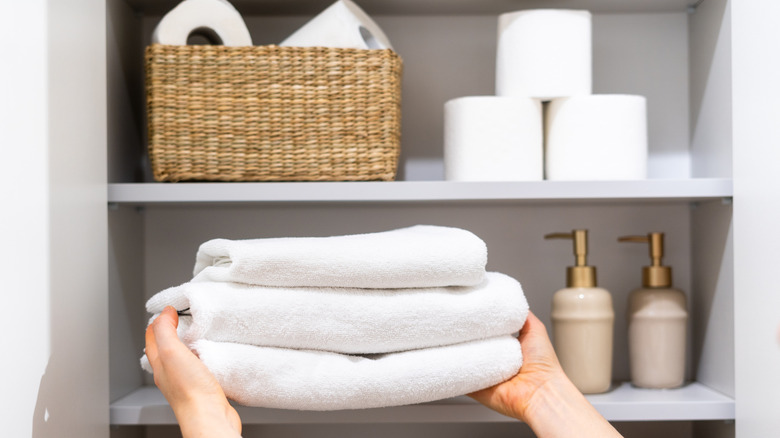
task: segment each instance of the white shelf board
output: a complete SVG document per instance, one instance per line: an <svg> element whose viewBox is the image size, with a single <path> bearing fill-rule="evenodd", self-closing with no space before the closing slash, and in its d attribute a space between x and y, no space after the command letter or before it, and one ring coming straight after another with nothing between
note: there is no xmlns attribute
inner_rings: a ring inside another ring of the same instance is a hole
<svg viewBox="0 0 780 438"><path fill-rule="evenodd" d="M587 395L588 399L604 417L611 421L657 421L661 420L672 421L701 420L733 420L735 416L735 403L733 399L702 384L695 382L691 382L680 388L663 390L637 388L628 383L623 383L604 394Z"/></svg>
<svg viewBox="0 0 780 438"><path fill-rule="evenodd" d="M280 182L240 183L116 183L108 185L108 201L112 203L150 204L159 203L235 203L258 202L403 202L426 201L478 201L482 200L525 201L615 200L624 201L665 200L698 200L718 198L728 198L732 196L732 183L730 179L712 179L605 181L464 182L438 181L352 182Z"/></svg>
<svg viewBox="0 0 780 438"><path fill-rule="evenodd" d="M628 383L619 384L608 393L587 396L596 409L610 421L664 421L733 420L735 416L735 403L732 399L695 382L674 390L651 390L634 388ZM510 422L515 420L497 413L464 396L425 404L374 409L335 411L300 411L236 406L243 424L338 423L442 423L465 422ZM110 421L112 425L156 425L177 424L172 410L158 389L152 386L145 386L112 403L110 409Z"/></svg>

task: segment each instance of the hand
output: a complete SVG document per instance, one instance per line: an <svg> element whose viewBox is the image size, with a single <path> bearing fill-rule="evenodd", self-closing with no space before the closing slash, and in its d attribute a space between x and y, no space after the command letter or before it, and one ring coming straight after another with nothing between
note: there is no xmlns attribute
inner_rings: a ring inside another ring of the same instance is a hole
<svg viewBox="0 0 780 438"><path fill-rule="evenodd" d="M184 438L207 437L239 437L241 433L241 423L237 412L229 403L220 385L206 367L177 337L178 315L173 307L167 306L146 330L146 353L153 370L155 383L173 408Z"/></svg>
<svg viewBox="0 0 780 438"><path fill-rule="evenodd" d="M561 437L617 437L621 436L593 407L568 379L560 365L544 325L534 314L530 313L519 335L524 358L524 362L518 374L508 381L469 395L476 400L499 413L515 418L527 423L540 438Z"/></svg>
<svg viewBox="0 0 780 438"><path fill-rule="evenodd" d="M543 324L536 316L529 312L528 318L519 335L518 339L521 344L524 359L523 364L518 374L511 379L498 385L470 394L471 397L502 414L528 422L528 413L531 402L538 391L558 380L566 378L563 372Z"/></svg>

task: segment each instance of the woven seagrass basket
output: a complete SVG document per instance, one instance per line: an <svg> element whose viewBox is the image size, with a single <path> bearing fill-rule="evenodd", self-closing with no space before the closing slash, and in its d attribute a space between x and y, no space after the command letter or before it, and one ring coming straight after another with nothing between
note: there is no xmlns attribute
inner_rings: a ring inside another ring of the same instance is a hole
<svg viewBox="0 0 780 438"><path fill-rule="evenodd" d="M336 181L391 180L395 178L400 147L400 106L401 58L391 50L361 50L355 49L264 46L231 47L204 45L173 46L154 44L146 48L146 79L149 153L154 177L159 181Z"/></svg>

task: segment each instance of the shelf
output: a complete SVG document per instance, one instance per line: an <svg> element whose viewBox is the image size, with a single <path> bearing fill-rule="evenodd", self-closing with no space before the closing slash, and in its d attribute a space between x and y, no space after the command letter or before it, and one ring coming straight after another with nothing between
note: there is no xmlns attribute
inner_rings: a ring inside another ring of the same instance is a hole
<svg viewBox="0 0 780 438"><path fill-rule="evenodd" d="M590 182L550 181L528 182L455 182L433 181L393 182L299 182L239 183L126 183L108 184L108 202L115 203L147 204L281 202L404 202L427 201L557 201L592 200L642 201L653 200L670 200L691 201L732 197L731 179L691 179L683 180L602 181Z"/></svg>
<svg viewBox="0 0 780 438"><path fill-rule="evenodd" d="M731 420L735 418L735 400L694 381L681 388L668 390L639 389L634 387L629 383L623 383L608 393L586 396L589 400L604 417L611 421L656 421Z"/></svg>
<svg viewBox="0 0 780 438"><path fill-rule="evenodd" d="M569 8L586 9L596 12L626 13L633 12L676 12L685 11L690 5L695 4L697 0L579 0L575 2L564 0L453 0L443 1L421 0L356 0L358 4L370 14L495 14L517 10L535 8ZM231 3L243 14L313 15L319 12L331 3L311 0L287 0L283 2L276 0L232 0ZM126 0L134 9L149 14L162 14L176 5L180 0Z"/></svg>
<svg viewBox="0 0 780 438"><path fill-rule="evenodd" d="M607 393L587 396L591 403L610 421L660 421L733 420L735 413L735 401L698 383L691 383L681 388L672 390L658 390L636 389L626 382ZM338 411L300 411L244 407L236 406L243 424L366 423L431 423L474 422L501 422L516 421L486 408L466 396L424 404L377 409ZM112 425L155 425L176 424L175 416L163 396L156 387L144 386L111 404L110 419Z"/></svg>

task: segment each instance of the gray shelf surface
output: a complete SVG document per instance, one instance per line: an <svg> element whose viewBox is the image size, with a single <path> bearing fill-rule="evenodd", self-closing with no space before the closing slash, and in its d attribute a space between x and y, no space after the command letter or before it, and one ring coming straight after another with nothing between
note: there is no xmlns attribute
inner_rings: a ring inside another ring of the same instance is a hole
<svg viewBox="0 0 780 438"><path fill-rule="evenodd" d="M630 383L619 383L608 393L586 396L596 409L610 421L670 421L731 420L735 419L735 403L733 399L696 382L691 382L680 388L667 390L655 390L634 388ZM300 411L236 406L243 424L388 423L500 422L516 421L488 409L467 397L463 396L424 404L374 409L331 411ZM110 420L112 425L174 425L176 421L172 410L158 389L152 386L144 386L117 400L110 406Z"/></svg>

